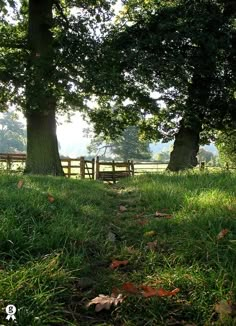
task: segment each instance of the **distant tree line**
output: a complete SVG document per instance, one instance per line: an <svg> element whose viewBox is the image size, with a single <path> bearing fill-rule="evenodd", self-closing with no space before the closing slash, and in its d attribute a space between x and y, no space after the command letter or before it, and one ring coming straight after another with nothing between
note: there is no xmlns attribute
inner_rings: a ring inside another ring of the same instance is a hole
<svg viewBox="0 0 236 326"><path fill-rule="evenodd" d="M26 152L26 131L25 126L21 122L17 120L18 117L16 113L10 112L9 112L2 114L2 115L0 119L0 153Z"/></svg>

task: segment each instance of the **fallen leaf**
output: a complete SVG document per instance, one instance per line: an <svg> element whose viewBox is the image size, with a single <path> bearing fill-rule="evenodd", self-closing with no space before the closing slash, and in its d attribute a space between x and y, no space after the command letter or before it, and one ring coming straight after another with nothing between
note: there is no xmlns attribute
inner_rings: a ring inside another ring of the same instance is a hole
<svg viewBox="0 0 236 326"><path fill-rule="evenodd" d="M118 294L118 296L113 296L115 295L109 296L101 294L97 297L96 297L90 301L89 302L86 306L87 307L94 304L96 305L95 310L97 312L98 312L104 309L107 310L109 310L110 309L112 304L115 306L119 305L118 304L123 302L124 298L122 295L123 294Z"/></svg>
<svg viewBox="0 0 236 326"><path fill-rule="evenodd" d="M21 181L20 179L17 185L17 188L20 189L22 188L24 184L24 180L21 179Z"/></svg>
<svg viewBox="0 0 236 326"><path fill-rule="evenodd" d="M147 245L147 247L151 250L153 250L157 248L157 240L156 240L152 242L148 242Z"/></svg>
<svg viewBox="0 0 236 326"><path fill-rule="evenodd" d="M116 269L117 267L126 265L128 264L128 260L118 261L120 260L113 260L111 264L110 263L110 268L112 269Z"/></svg>
<svg viewBox="0 0 236 326"><path fill-rule="evenodd" d="M119 210L120 212L124 212L128 210L127 209L125 206L120 205Z"/></svg>
<svg viewBox="0 0 236 326"><path fill-rule="evenodd" d="M228 234L229 230L230 229L222 229L217 236L217 240L221 240L222 239Z"/></svg>
<svg viewBox="0 0 236 326"><path fill-rule="evenodd" d="M150 237L156 235L156 231L152 231L154 230L146 232L144 234L145 237Z"/></svg>
<svg viewBox="0 0 236 326"><path fill-rule="evenodd" d="M158 291L158 296L159 296L163 297L176 295L180 290L179 288L175 288L174 290L170 291L168 291L162 288L159 288Z"/></svg>
<svg viewBox="0 0 236 326"><path fill-rule="evenodd" d="M235 316L236 314L236 304L232 304L232 302L228 300L221 300L220 302L215 305L215 311L219 314L221 319L225 318L227 316Z"/></svg>
<svg viewBox="0 0 236 326"><path fill-rule="evenodd" d="M130 282L126 282L128 283L124 283L122 286L122 290L129 293L136 294L140 292L138 288L132 283Z"/></svg>
<svg viewBox="0 0 236 326"><path fill-rule="evenodd" d="M112 294L111 295L112 297L116 297L120 294L121 290L118 288L117 287L113 287L112 290Z"/></svg>
<svg viewBox="0 0 236 326"><path fill-rule="evenodd" d="M55 199L52 195L48 194L48 200L51 204L52 203L56 200Z"/></svg>
<svg viewBox="0 0 236 326"><path fill-rule="evenodd" d="M158 294L157 289L150 287L152 286L147 286L143 285L139 287L143 290L143 291L142 295L147 298L150 297L157 296Z"/></svg>
<svg viewBox="0 0 236 326"><path fill-rule="evenodd" d="M171 214L164 213L156 211L155 216L156 217L163 217L167 219L169 219L173 217Z"/></svg>
<svg viewBox="0 0 236 326"><path fill-rule="evenodd" d="M147 298L150 297L156 296L163 297L172 296L177 294L180 290L181 289L177 288L171 291L168 291L162 288L156 289L150 286L141 285L143 286L140 287L143 291L142 295Z"/></svg>

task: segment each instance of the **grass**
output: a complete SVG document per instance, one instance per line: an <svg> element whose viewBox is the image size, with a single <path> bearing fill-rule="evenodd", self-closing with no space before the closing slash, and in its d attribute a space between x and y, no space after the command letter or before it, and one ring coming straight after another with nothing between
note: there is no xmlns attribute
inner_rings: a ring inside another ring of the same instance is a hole
<svg viewBox="0 0 236 326"><path fill-rule="evenodd" d="M131 178L113 186L94 181L44 177L23 177L24 185L20 190L16 186L22 176L0 175L0 323L5 323L5 307L9 304L14 304L18 308L16 315L18 325L97 325L103 326L118 325L132 326L141 325L236 325L236 319L232 316L225 317L215 312L215 305L222 300L236 301L236 173L197 173L145 175ZM138 285L143 284L172 290L177 287L181 290L176 296L164 298L160 297L147 298L129 295L122 304L108 311L94 312L94 306L86 308L86 303L100 294L111 295L113 287L120 288L124 282L131 282ZM108 267L113 259L128 260L128 265L112 270ZM153 217L156 211L172 214L171 219ZM229 228L229 233L221 240L216 239L221 229ZM148 248L147 243L157 240L157 247L152 250ZM53 203L48 202L48 193L56 199ZM118 210L121 204L128 209L123 213ZM155 235L147 236L148 231L155 231ZM137 214L143 215L137 218Z"/></svg>

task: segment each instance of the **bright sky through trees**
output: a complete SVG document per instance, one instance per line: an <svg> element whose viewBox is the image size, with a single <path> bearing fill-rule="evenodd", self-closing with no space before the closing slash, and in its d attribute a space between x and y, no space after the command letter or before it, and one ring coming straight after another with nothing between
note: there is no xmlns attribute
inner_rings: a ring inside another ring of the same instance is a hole
<svg viewBox="0 0 236 326"><path fill-rule="evenodd" d="M66 122L65 116L57 119L59 123L57 129L57 133L59 144L59 151L61 155L70 156L71 158L80 156L81 155L85 155L87 152L87 146L90 142L89 138L84 137L83 130L84 129L89 127L87 123L84 121L79 111L72 116L71 122Z"/></svg>

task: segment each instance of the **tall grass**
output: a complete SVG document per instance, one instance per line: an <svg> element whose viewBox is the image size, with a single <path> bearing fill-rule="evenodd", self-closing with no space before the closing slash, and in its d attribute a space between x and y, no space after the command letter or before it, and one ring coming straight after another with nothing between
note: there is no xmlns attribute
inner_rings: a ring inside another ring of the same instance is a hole
<svg viewBox="0 0 236 326"><path fill-rule="evenodd" d="M8 304L15 304L18 309L16 315L18 325L188 325L235 325L235 317L230 315L224 318L215 311L215 305L222 300L236 301L236 242L236 174L228 173L195 173L173 174L166 173L155 175L144 175L132 178L113 186L93 181L45 177L23 177L25 183L21 189L16 188L21 176L0 176L0 304L1 308L0 319L3 324L6 317L5 308ZM101 293L109 295L114 287L120 288L124 282L149 285L167 289L180 288L180 292L175 297L163 298L155 297L148 299L137 296L128 296L122 304L108 311L94 312L92 305L88 310L85 306L87 302ZM129 264L113 271L108 267L113 259L128 260ZM171 219L154 217L156 211L171 214ZM217 236L222 229L228 229L229 233L222 240L217 240ZM148 249L147 243L157 240L157 246L152 250ZM121 204L128 209L124 212L118 211ZM52 203L48 199L48 193L56 199ZM149 236L148 231L155 231Z"/></svg>

